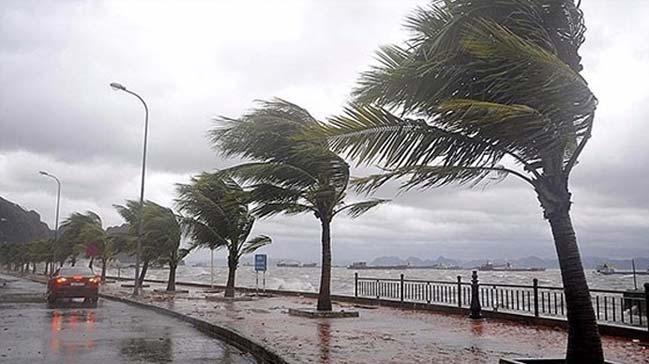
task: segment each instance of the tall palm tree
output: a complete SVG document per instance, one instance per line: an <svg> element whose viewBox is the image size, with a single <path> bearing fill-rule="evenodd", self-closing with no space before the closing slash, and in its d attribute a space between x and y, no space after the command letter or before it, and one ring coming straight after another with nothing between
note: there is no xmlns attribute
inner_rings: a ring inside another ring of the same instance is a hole
<svg viewBox="0 0 649 364"><path fill-rule="evenodd" d="M570 174L591 134L597 100L580 74L582 68L578 51L585 38L582 13L572 0L457 0L453 1L434 1L429 7L417 9L406 21L412 35L406 47L386 46L378 53L380 64L362 75L353 103L342 116L334 118L323 131L336 151L347 151L352 159L364 163L378 163L386 172L355 181L361 191L372 191L390 180L406 178L402 185L404 189L434 187L453 183L474 184L486 178L514 176L533 188L551 228L560 265L568 312L569 333L566 362L603 362L601 341L570 215L571 197L568 184Z"/></svg>
<svg viewBox="0 0 649 364"><path fill-rule="evenodd" d="M210 131L211 141L224 155L243 157L252 161L222 171L250 185L251 199L258 205L252 212L261 218L283 213L289 215L312 213L321 223L322 262L320 286L317 309L323 311L332 310L330 293L331 275L331 223L333 218L343 211L352 217L356 217L387 200L377 199L345 205L346 193L350 175L348 164L330 149L325 141L306 138L306 132L320 123L304 109L284 100L277 99L270 102L263 102L260 107L238 119L222 118L224 125Z"/></svg>
<svg viewBox="0 0 649 364"><path fill-rule="evenodd" d="M255 219L249 211L247 194L239 184L231 178L215 173L204 172L198 176L193 177L190 184L177 184L178 198L176 202L180 212L186 216L181 220L187 234L193 241L195 247L207 247L211 249L226 249L228 253L228 277L226 285L225 297L234 297L235 291L235 275L240 259L243 255L252 253L263 246L271 243L271 238L264 235L256 236L248 241Z"/></svg>

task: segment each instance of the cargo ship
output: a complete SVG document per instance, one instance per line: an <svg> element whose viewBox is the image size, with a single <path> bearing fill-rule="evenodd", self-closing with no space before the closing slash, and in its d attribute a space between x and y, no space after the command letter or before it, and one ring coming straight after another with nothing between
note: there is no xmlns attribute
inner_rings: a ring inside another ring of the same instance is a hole
<svg viewBox="0 0 649 364"><path fill-rule="evenodd" d="M509 262L502 265L495 265L488 261L487 263L477 268L477 270L482 271L495 271L518 272L537 272L544 271L547 269L541 267L523 268L518 268L512 267Z"/></svg>
<svg viewBox="0 0 649 364"><path fill-rule="evenodd" d="M459 270L463 268L456 266L449 266L441 264L429 265L425 266L423 265L419 266L409 265L411 264L403 265L391 265L387 266L383 265L369 265L365 262L355 262L348 266L347 265L347 269L366 270L396 270L419 269L427 269L450 270Z"/></svg>

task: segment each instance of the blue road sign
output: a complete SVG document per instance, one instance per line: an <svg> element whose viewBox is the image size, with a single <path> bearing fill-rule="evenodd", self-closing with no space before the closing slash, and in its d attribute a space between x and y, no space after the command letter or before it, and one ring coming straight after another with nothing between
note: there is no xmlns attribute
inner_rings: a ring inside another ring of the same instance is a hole
<svg viewBox="0 0 649 364"><path fill-rule="evenodd" d="M256 254L255 257L255 271L259 272L260 271L266 272L267 268L267 255L265 254Z"/></svg>

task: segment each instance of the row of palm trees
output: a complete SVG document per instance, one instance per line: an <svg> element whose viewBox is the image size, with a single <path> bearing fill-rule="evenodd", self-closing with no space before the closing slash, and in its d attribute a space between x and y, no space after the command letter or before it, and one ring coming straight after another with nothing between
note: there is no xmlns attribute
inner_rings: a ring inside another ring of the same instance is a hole
<svg viewBox="0 0 649 364"><path fill-rule="evenodd" d="M601 341L570 215L571 199L569 177L591 134L597 101L581 74L582 66L578 50L584 40L585 27L581 10L572 0L440 0L416 11L405 21L411 35L404 46L392 45L383 47L378 53L379 65L362 74L350 104L341 115L322 122L315 119L303 108L283 100L264 102L256 109L238 118L220 118L220 125L209 132L212 143L223 155L243 158L247 162L220 172L244 182L256 205L252 212L261 217L282 213L288 214L313 213L322 225L322 271L318 309L330 310L329 286L331 253L330 226L333 217L344 210L355 217L386 200L379 199L345 205L346 191L350 183L349 166L337 152L361 165L378 165L382 172L350 181L356 191L370 193L392 181L400 181L403 190L432 188L452 184L474 185L513 176L532 188L551 227L559 260L568 311L569 332L566 362L603 363Z"/></svg>
<svg viewBox="0 0 649 364"><path fill-rule="evenodd" d="M0 263L10 269L24 271L31 269L35 273L37 264L44 263L54 271L55 263L62 267L66 262L74 267L80 255L89 258L90 269L99 261L101 272L101 280L105 282L107 266L121 254L135 255L140 218L142 222L141 251L142 269L138 278L140 285L144 282L149 266L157 264L169 267L167 291L175 291L176 273L179 264L194 248L227 249L229 271L225 296L234 297L235 277L240 258L272 242L269 236L261 235L248 240L255 220L249 209L249 194L231 178L215 173L204 173L191 179L190 184L178 184L177 206L181 214L177 214L171 209L147 200L141 207L138 201L127 201L125 205L114 206L127 224L127 231L104 229L100 216L92 211L72 213L61 225L62 234L58 240L36 240L25 245L13 244L0 244ZM191 239L189 248L180 247L183 234Z"/></svg>

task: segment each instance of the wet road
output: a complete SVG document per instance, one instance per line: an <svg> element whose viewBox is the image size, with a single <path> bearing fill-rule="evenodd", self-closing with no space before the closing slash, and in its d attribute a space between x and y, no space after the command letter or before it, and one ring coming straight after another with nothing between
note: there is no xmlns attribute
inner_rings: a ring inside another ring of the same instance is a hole
<svg viewBox="0 0 649 364"><path fill-rule="evenodd" d="M41 297L45 289L44 285L0 274L0 363L210 363L239 364L257 363L252 356L198 331L189 324L154 312L100 298L98 308L68 307L48 309Z"/></svg>

